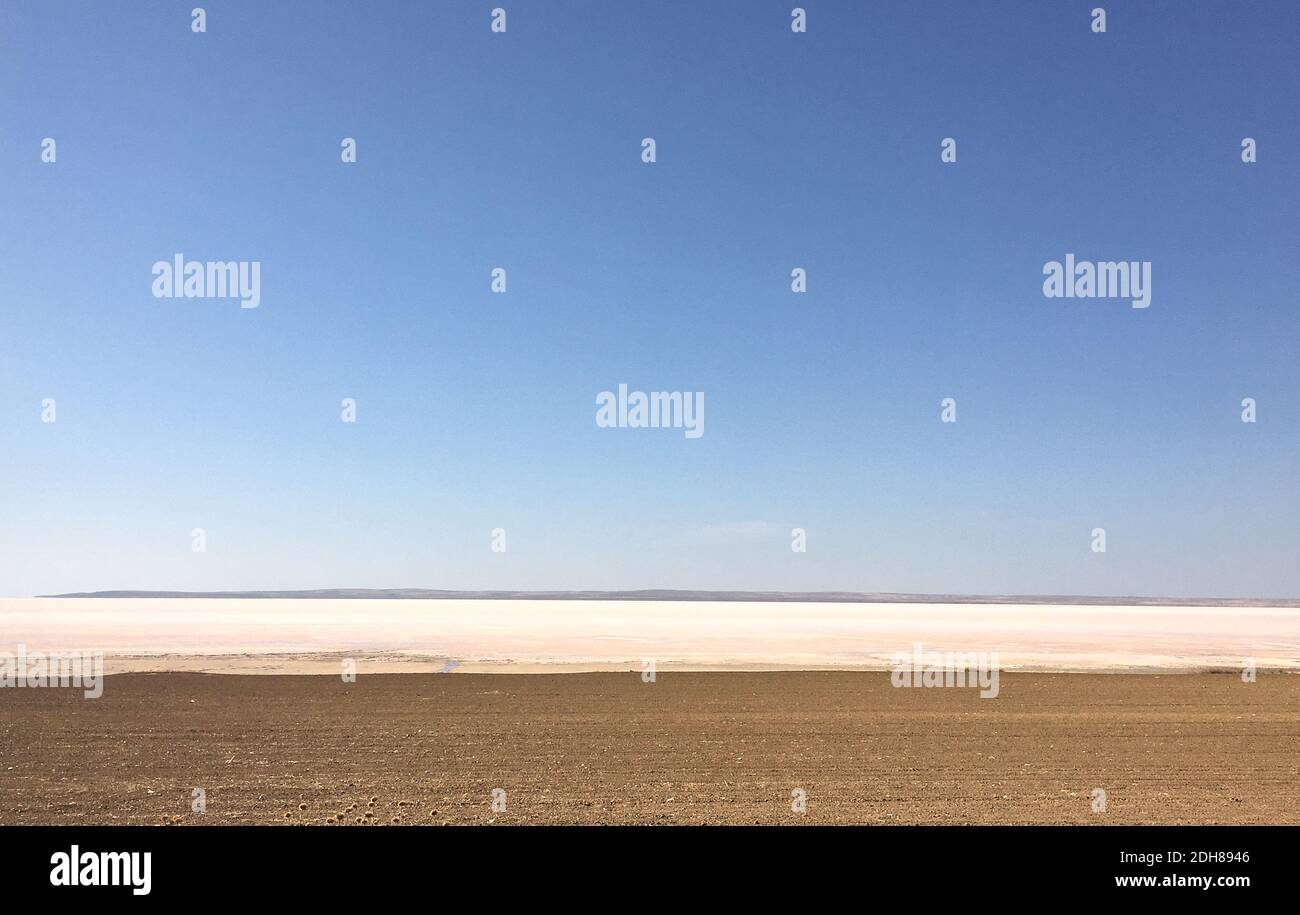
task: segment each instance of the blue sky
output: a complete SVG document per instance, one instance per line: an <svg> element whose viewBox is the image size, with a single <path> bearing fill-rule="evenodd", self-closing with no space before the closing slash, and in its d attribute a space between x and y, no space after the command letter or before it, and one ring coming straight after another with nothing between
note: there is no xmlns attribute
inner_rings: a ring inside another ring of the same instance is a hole
<svg viewBox="0 0 1300 915"><path fill-rule="evenodd" d="M508 3L207 3L207 33L191 33L189 3L5 3L0 23L0 595L117 588L679 588L1300 596L1300 193L1297 179L1300 19L1292 3L1107 3L1107 33L1090 32L1090 2L808 3L808 33L790 32L790 3ZM154 299L150 266L179 252L193 259L261 261L261 307L245 311L230 299ZM1041 266L1070 252L1082 259L1151 261L1153 303L1043 297ZM595 395L618 387L705 392L705 433L596 427ZM492 6L507 8L507 33L489 32ZM341 398L357 398L358 423L339 421ZM958 163L940 163L941 138L957 139ZM789 291L794 266L808 269L808 293ZM358 162L340 162L341 138L357 138ZM1241 138L1257 139L1259 162L1241 163ZM941 398L957 399L958 422L940 423ZM1240 422L1242 397L1257 399L1259 422ZM489 272L508 269L508 292L491 294ZM790 528L808 530L807 553L790 551ZM40 162L41 138L57 139L57 163ZM192 528L207 530L208 552L190 551ZM1107 553L1090 550L1092 528L1107 529ZM42 399L57 400L57 423L41 423ZM657 163L640 161L645 136L657 139ZM495 527L508 532L504 555L488 548Z"/></svg>

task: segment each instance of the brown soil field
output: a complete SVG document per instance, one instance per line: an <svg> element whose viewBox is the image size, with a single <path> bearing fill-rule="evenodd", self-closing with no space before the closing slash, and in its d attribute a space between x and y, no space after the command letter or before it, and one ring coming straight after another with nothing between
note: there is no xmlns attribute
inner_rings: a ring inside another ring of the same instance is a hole
<svg viewBox="0 0 1300 915"><path fill-rule="evenodd" d="M886 672L661 673L652 684L631 672L575 674L363 674L351 685L337 677L220 675L185 673L123 674L106 678L102 699L86 700L77 689L0 689L0 824L935 824L1300 823L1300 676L1261 673L1257 683L1244 684L1238 675L1002 674L999 698L982 700L973 689L894 689ZM192 789L206 791L206 813L191 811ZM1106 791L1105 812L1092 812L1091 791ZM791 810L794 790L806 791L806 813ZM505 811L492 809L495 788L505 789Z"/></svg>

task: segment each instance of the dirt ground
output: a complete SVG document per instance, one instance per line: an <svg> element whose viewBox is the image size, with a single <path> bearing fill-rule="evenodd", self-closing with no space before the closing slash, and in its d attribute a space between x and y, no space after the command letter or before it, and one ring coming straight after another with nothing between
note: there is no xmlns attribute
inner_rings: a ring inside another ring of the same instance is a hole
<svg viewBox="0 0 1300 915"><path fill-rule="evenodd" d="M77 689L0 689L0 824L529 824L1300 823L1300 675L1263 674L1251 685L1234 675L1002 674L999 698L983 699L972 689L894 689L886 672L661 673L653 684L630 672L579 674L363 674L351 685L336 677L132 673L107 678L102 699L86 700ZM195 787L205 791L206 812L192 811ZM1092 812L1094 788L1105 790L1105 811ZM806 813L791 810L797 789L806 794ZM504 790L504 810L492 809L497 788Z"/></svg>

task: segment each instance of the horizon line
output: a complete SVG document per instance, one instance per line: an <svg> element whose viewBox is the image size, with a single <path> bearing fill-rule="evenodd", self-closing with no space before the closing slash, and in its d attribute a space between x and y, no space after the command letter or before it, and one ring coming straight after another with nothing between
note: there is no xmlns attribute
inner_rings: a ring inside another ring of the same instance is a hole
<svg viewBox="0 0 1300 915"><path fill-rule="evenodd" d="M702 590L698 589L557 590L467 590L412 588L335 588L327 589L261 589L217 591L147 590L109 590L33 595L37 599L169 599L378 599L401 600L604 600L847 603L1044 604L1164 606L1271 606L1300 608L1300 598L1254 597L1184 597L1123 595L1001 594L996 595L907 592Z"/></svg>

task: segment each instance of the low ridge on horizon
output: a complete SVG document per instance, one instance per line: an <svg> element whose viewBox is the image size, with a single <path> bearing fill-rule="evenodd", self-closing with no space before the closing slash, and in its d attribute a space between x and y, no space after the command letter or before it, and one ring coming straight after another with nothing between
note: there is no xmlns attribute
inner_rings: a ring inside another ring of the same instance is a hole
<svg viewBox="0 0 1300 915"><path fill-rule="evenodd" d="M410 588L369 589L361 588L256 590L232 591L112 590L35 595L39 598L301 599L550 600L735 601L856 603L1041 604L1047 605L1188 606L1244 607L1255 606L1300 607L1300 598L1251 598L1047 595L985 595L834 591L768 591L661 589L530 591L524 590L461 590Z"/></svg>

